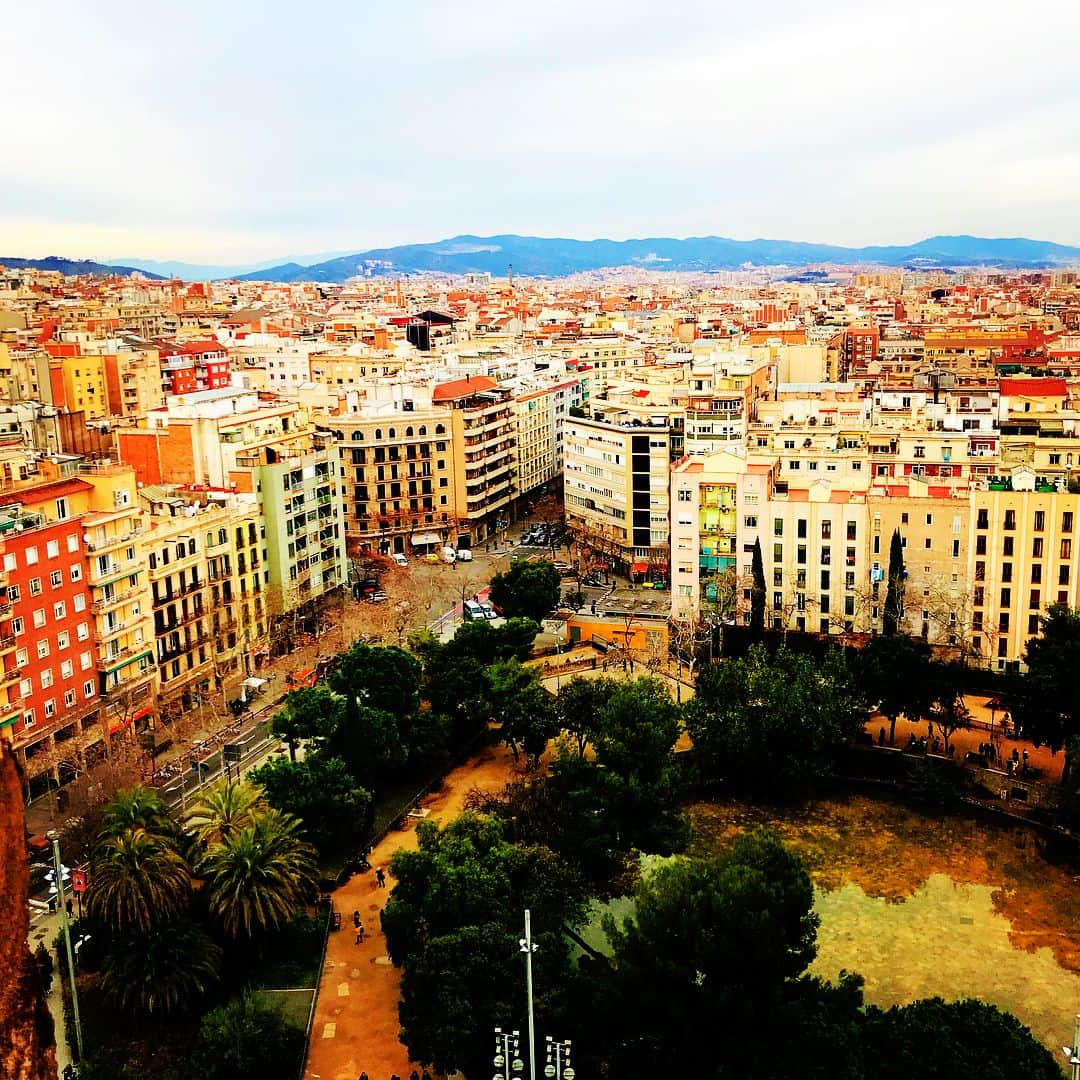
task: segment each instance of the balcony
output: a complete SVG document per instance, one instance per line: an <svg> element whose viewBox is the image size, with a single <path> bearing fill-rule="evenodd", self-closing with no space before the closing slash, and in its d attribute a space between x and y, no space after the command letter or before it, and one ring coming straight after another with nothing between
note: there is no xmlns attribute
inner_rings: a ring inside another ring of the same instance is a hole
<svg viewBox="0 0 1080 1080"><path fill-rule="evenodd" d="M16 667L11 669L5 670L0 674L0 687L9 687L18 684L25 676L25 668Z"/></svg>
<svg viewBox="0 0 1080 1080"><path fill-rule="evenodd" d="M108 596L103 596L93 601L90 606L91 612L97 614L101 613L111 608L129 601L139 595L140 590L134 589L131 589Z"/></svg>
<svg viewBox="0 0 1080 1080"><path fill-rule="evenodd" d="M16 646L16 640L15 635L11 634L0 635L0 655L14 650Z"/></svg>
<svg viewBox="0 0 1080 1080"><path fill-rule="evenodd" d="M98 631L98 641L107 640L127 631L127 622L119 622L112 625L99 626Z"/></svg>
<svg viewBox="0 0 1080 1080"><path fill-rule="evenodd" d="M133 542L145 535L141 528L113 535L100 536L93 541L86 543L86 550L91 553L102 553Z"/></svg>
<svg viewBox="0 0 1080 1080"><path fill-rule="evenodd" d="M133 575L145 569L145 564L138 560L112 561L106 569L100 569L95 561L90 562L90 585L99 586L107 582L121 577Z"/></svg>

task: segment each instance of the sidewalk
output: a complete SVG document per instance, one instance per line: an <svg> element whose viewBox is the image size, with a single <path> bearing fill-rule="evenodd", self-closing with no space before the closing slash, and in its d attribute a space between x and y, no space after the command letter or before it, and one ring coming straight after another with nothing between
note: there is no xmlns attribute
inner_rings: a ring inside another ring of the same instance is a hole
<svg viewBox="0 0 1080 1080"><path fill-rule="evenodd" d="M403 1078L419 1066L409 1061L407 1051L399 1040L398 1003L400 991L400 972L389 963L379 917L394 882L389 873L390 858L396 850L416 850L416 832L411 823L406 831L391 831L369 855L373 871L355 877L331 895L336 910L342 913L342 930L331 933L312 1030L305 1080L355 1080L364 1071L374 1080L385 1080L394 1073ZM513 762L509 749L502 745L488 749L448 775L441 789L422 799L422 807L442 826L461 812L467 793L474 788L492 792L501 790L512 774ZM351 913L358 909L366 932L363 943L356 945ZM387 888L376 888L374 869L381 866L388 872Z"/></svg>

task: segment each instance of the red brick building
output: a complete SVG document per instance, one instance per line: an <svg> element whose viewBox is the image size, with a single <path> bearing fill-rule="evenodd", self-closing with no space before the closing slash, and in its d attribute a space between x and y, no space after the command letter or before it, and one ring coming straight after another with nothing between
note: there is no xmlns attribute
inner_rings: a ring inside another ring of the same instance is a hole
<svg viewBox="0 0 1080 1080"><path fill-rule="evenodd" d="M178 344L158 343L162 382L162 391L165 395L176 396L201 390L222 388L230 385L231 380L229 359L223 346L215 341L206 340Z"/></svg>

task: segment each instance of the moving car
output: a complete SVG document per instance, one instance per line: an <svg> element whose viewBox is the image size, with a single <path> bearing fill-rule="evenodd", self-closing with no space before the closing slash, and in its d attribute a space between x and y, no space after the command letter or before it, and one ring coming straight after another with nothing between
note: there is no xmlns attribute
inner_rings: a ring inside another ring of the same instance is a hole
<svg viewBox="0 0 1080 1080"><path fill-rule="evenodd" d="M401 567L405 567L409 566L407 557L401 553L394 553L392 557L394 562Z"/></svg>

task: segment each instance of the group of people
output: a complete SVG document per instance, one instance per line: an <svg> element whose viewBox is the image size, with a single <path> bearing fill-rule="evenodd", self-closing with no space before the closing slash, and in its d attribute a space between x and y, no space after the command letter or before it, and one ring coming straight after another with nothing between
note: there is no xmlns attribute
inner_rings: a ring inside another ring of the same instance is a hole
<svg viewBox="0 0 1080 1080"><path fill-rule="evenodd" d="M432 1080L429 1072L424 1069L422 1076L414 1069L410 1074L409 1080ZM359 1080L369 1080L368 1075L365 1071L360 1074ZM401 1080L400 1076L396 1073L391 1075L390 1080Z"/></svg>
<svg viewBox="0 0 1080 1080"><path fill-rule="evenodd" d="M355 942L357 945L363 943L365 931L359 910L355 910L353 914L353 919L354 929L356 933ZM384 869L380 866L375 869L376 887L381 888L386 888L386 878Z"/></svg>

